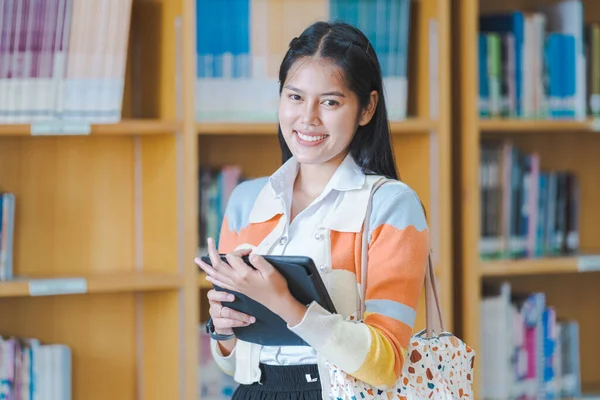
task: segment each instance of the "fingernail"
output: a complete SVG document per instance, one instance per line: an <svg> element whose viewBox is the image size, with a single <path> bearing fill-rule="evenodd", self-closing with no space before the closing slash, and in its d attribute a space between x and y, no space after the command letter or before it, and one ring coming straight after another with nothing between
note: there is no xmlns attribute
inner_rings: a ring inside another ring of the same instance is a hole
<svg viewBox="0 0 600 400"><path fill-rule="evenodd" d="M213 244L213 240L210 236L207 240L208 244L211 245Z"/></svg>
<svg viewBox="0 0 600 400"><path fill-rule="evenodd" d="M232 301L234 300L234 296L232 295L228 295L227 298L227 300Z"/></svg>
<svg viewBox="0 0 600 400"><path fill-rule="evenodd" d="M250 323L253 323L257 320L253 317L250 318Z"/></svg>

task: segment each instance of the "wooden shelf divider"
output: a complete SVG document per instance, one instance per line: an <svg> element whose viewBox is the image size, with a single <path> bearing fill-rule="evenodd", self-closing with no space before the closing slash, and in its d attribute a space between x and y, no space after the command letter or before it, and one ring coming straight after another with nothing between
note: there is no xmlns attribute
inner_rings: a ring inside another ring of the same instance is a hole
<svg viewBox="0 0 600 400"><path fill-rule="evenodd" d="M36 293L47 293L51 291L57 294L73 294L78 293L80 282L84 281L87 288L83 294L92 294L126 292L154 291L180 289L184 279L179 275L175 274L144 272L121 272L117 273L111 273L82 276L73 275L65 276L32 277L28 278L16 276L14 280L0 282L0 297L27 297L32 296L32 291L40 290Z"/></svg>
<svg viewBox="0 0 600 400"><path fill-rule="evenodd" d="M513 132L536 133L559 132L568 132L579 131L588 132L600 130L600 123L594 119L578 120L544 120L498 119L481 119L479 122L479 127L482 133L502 133Z"/></svg>
<svg viewBox="0 0 600 400"><path fill-rule="evenodd" d="M584 255L580 256L565 256L528 259L481 261L481 275L484 277L504 277L524 275L566 274L571 273L580 273L594 271L600 271L600 256L590 255Z"/></svg>
<svg viewBox="0 0 600 400"><path fill-rule="evenodd" d="M124 136L133 135L142 135L165 134L173 133L179 131L182 127L181 122L168 120L154 119L125 119L117 123L111 124L92 124L90 135L120 135ZM32 124L0 124L0 137L9 136L32 136L31 130ZM42 136L60 136L63 134L58 132L55 134L50 133ZM80 122L72 122L65 121L65 125L74 124L80 124Z"/></svg>

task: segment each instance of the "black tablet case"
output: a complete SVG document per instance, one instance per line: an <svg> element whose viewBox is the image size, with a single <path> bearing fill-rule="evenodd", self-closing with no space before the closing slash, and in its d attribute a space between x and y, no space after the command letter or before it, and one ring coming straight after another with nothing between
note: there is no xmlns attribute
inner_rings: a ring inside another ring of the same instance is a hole
<svg viewBox="0 0 600 400"><path fill-rule="evenodd" d="M286 322L280 317L261 304L240 293L224 289L215 285L215 290L232 293L236 296L234 302L222 302L223 305L256 318L256 322L248 326L233 329L236 336L243 341L269 346L303 346L308 344L288 328ZM284 277L288 283L291 294L302 304L307 305L315 301L332 313L336 312L332 301L311 258L302 256L272 256L264 255L264 259L275 267ZM207 264L212 265L211 260L207 255L201 258ZM251 267L247 256L241 258ZM225 256L221 254L221 259L226 262Z"/></svg>

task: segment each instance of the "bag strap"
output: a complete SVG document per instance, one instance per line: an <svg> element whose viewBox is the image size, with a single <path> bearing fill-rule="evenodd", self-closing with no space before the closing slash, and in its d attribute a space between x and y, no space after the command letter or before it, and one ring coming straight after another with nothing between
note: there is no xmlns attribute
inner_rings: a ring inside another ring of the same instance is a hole
<svg viewBox="0 0 600 400"><path fill-rule="evenodd" d="M436 333L442 333L445 328L438 289L437 281L431 259L431 255L428 255L427 267L425 277L426 326L426 333L427 337L431 337ZM366 297L367 270L368 260L369 232L369 227L372 204L374 193L390 179L382 178L375 183L372 188L367 206L363 228L361 252L361 288L360 292L361 300L360 308L361 316L361 320L363 320L366 307L365 303Z"/></svg>

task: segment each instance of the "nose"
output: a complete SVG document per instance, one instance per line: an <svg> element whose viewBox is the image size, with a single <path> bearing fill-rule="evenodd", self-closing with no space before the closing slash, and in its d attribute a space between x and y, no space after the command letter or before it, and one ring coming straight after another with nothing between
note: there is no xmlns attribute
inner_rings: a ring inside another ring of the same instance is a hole
<svg viewBox="0 0 600 400"><path fill-rule="evenodd" d="M302 123L308 126L313 125L318 125L320 120L319 121L318 108L318 104L315 102L306 102L306 106L303 113L302 118Z"/></svg>

